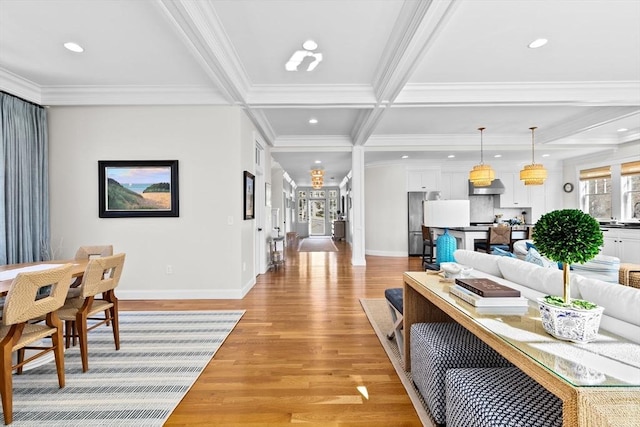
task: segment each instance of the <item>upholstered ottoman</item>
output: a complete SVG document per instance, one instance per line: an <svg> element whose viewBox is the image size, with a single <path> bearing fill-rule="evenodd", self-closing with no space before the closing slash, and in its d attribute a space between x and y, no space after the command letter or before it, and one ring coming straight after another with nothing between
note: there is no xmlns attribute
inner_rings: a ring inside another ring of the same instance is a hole
<svg viewBox="0 0 640 427"><path fill-rule="evenodd" d="M404 349L403 330L402 332L403 324L403 288L391 288L385 290L385 295L390 311L394 325L392 330L387 334L387 338L390 340L395 337L396 341L401 357L403 357Z"/></svg>
<svg viewBox="0 0 640 427"><path fill-rule="evenodd" d="M454 368L509 367L514 366L485 343L457 323L417 323L412 325L410 333L411 343L411 369L413 381L427 404L435 421L440 424L445 422L446 409L445 380L446 370Z"/></svg>
<svg viewBox="0 0 640 427"><path fill-rule="evenodd" d="M562 426L562 401L541 386L517 368L483 368L449 369L446 374L446 413L447 427L558 427Z"/></svg>

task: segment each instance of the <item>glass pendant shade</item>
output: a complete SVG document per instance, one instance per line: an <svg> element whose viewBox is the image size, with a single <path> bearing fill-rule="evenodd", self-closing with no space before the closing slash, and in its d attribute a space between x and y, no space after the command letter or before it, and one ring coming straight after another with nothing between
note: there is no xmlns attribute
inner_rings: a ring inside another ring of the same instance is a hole
<svg viewBox="0 0 640 427"><path fill-rule="evenodd" d="M483 161L483 132L485 128L482 127L477 129L481 132L481 160L480 164L476 165L472 169L469 174L469 181L476 187L486 187L491 185L491 183L495 178L495 173L490 165L485 165Z"/></svg>
<svg viewBox="0 0 640 427"><path fill-rule="evenodd" d="M542 185L547 177L547 171L542 164L536 164L534 157L534 132L537 127L531 127L532 143L532 163L524 166L524 167L520 172L520 180L523 181L524 185Z"/></svg>

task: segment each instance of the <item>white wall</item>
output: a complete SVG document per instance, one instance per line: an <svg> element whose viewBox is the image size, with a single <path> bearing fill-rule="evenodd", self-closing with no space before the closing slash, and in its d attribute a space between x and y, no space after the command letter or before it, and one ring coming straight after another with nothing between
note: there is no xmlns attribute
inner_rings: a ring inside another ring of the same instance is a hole
<svg viewBox="0 0 640 427"><path fill-rule="evenodd" d="M407 183L407 174L405 165L378 165L365 167L365 177L364 181L365 193L365 251L366 255L391 256L407 256L408 250L408 199L406 187Z"/></svg>
<svg viewBox="0 0 640 427"><path fill-rule="evenodd" d="M241 109L232 107L185 106L116 106L112 107L53 107L49 109L51 224L53 246L56 258L71 258L79 245L113 243L115 252L125 252L127 256L118 294L122 299L203 298L241 298L255 283L253 255L254 221L242 221L242 170L253 171L252 156L245 158L253 151L252 128ZM154 160L179 159L179 186L180 218L98 218L98 160ZM167 265L172 267L173 274L167 274Z"/></svg>

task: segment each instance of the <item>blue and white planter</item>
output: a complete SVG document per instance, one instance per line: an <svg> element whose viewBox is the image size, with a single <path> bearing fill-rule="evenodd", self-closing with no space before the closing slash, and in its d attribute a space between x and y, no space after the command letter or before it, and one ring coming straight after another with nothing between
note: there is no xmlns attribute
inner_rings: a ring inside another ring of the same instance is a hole
<svg viewBox="0 0 640 427"><path fill-rule="evenodd" d="M592 309L583 309L572 307L563 307L547 303L543 298L538 298L539 308L543 327L547 333L559 339L579 343L587 343L596 339L604 307L598 306Z"/></svg>

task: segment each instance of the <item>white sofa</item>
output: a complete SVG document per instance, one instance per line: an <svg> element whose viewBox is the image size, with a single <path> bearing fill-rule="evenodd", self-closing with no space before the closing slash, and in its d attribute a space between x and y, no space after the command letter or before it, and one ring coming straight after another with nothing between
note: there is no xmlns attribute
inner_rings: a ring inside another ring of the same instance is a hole
<svg viewBox="0 0 640 427"><path fill-rule="evenodd" d="M454 254L456 262L473 268L472 276L481 277L487 277L497 282L519 290L524 297L533 300L546 295L562 295L563 291L562 270L551 268L546 268L517 258L498 256L467 250L457 250ZM613 333L640 344L640 289L611 283L577 274L570 274L571 284L571 297L583 299L593 302L605 308L600 327L605 330Z"/></svg>

